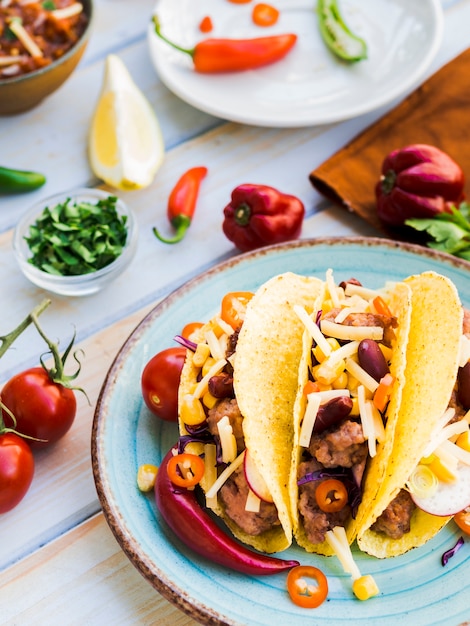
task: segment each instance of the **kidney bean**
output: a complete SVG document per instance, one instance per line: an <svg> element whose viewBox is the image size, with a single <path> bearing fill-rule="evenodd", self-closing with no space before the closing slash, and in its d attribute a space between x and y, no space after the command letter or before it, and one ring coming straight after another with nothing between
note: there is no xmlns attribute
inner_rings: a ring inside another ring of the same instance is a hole
<svg viewBox="0 0 470 626"><path fill-rule="evenodd" d="M234 398L233 377L226 373L225 371L210 378L208 384L208 388L211 395L215 397L220 399L225 398Z"/></svg>
<svg viewBox="0 0 470 626"><path fill-rule="evenodd" d="M363 339L358 346L358 358L360 366L373 378L378 382L384 376L390 371L386 360L378 344L373 339Z"/></svg>
<svg viewBox="0 0 470 626"><path fill-rule="evenodd" d="M320 433L330 427L346 418L352 410L353 402L349 396L339 396L320 406L315 421L314 428L314 432Z"/></svg>
<svg viewBox="0 0 470 626"><path fill-rule="evenodd" d="M466 411L470 409L470 361L463 367L459 368L458 377L458 392L457 396L459 402Z"/></svg>

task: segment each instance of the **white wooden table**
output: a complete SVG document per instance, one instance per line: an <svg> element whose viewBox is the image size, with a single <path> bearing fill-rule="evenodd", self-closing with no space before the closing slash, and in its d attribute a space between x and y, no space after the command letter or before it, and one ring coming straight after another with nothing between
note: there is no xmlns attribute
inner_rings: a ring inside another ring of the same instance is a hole
<svg viewBox="0 0 470 626"><path fill-rule="evenodd" d="M0 164L16 168L39 170L47 175L47 185L31 194L0 198L0 279L1 283L0 334L9 331L47 295L24 279L11 253L12 231L19 217L33 202L54 193L80 186L99 186L89 167L86 150L89 123L101 84L106 54L113 52L121 58L157 112L165 140L166 158L151 187L124 195L137 215L140 231L138 254L130 268L109 290L87 298L68 299L52 296L52 303L41 319L47 333L65 342L76 328L78 344L86 354L79 382L88 391L91 406L79 395L79 411L71 431L54 447L36 454L36 472L31 489L18 507L0 517L0 623L14 625L71 625L132 624L187 625L196 623L164 600L137 572L117 544L100 510L91 471L90 438L94 406L107 369L126 337L155 303L188 279L237 252L221 231L222 211L234 187L245 182L264 183L295 194L303 200L307 210L302 238L335 235L378 235L357 218L327 204L311 187L307 173L395 104L340 124L291 130L258 128L230 123L199 112L172 95L159 80L151 64L146 43L146 31L154 0L96 0L96 17L90 44L80 65L63 87L33 111L17 116L0 118ZM162 244L152 235L152 227L166 228L166 199L176 180L189 166L206 165L211 173L204 182L204 201L198 205L197 215L184 242L175 247ZM444 41L428 75L470 45L470 0L443 0L445 15ZM26 332L1 361L0 376L2 383L19 370L35 365L44 346L32 331Z"/></svg>

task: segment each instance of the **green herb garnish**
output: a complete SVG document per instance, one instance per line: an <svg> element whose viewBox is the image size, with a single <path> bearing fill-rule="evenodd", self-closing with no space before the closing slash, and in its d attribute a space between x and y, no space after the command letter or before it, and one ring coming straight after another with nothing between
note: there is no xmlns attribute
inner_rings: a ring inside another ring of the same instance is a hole
<svg viewBox="0 0 470 626"><path fill-rule="evenodd" d="M117 197L110 196L94 204L86 201L72 202L70 198L52 208L46 207L41 215L29 229L29 236L24 237L32 254L28 262L47 273L62 276L82 275L94 272L108 265L121 255L126 242L128 233L126 223L128 217L119 215L116 208Z"/></svg>
<svg viewBox="0 0 470 626"><path fill-rule="evenodd" d="M42 2L42 6L45 10L49 10L51 11L56 9L56 3L51 0L45 0Z"/></svg>
<svg viewBox="0 0 470 626"><path fill-rule="evenodd" d="M432 218L414 218L405 221L405 224L419 231L426 232L433 240L426 243L428 247L439 250L470 261L470 204L463 202L458 207L452 206L451 213L441 213Z"/></svg>

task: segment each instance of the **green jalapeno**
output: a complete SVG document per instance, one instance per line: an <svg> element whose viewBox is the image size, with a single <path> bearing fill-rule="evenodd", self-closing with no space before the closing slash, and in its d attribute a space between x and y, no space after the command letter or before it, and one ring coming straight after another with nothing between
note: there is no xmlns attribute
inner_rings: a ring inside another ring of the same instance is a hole
<svg viewBox="0 0 470 626"><path fill-rule="evenodd" d="M343 60L349 62L355 62L363 59L367 57L367 44L362 38L358 37L351 32L343 19L338 5L337 0L318 0L317 11L318 21L321 35L328 48L337 56Z"/></svg>
<svg viewBox="0 0 470 626"><path fill-rule="evenodd" d="M44 175L36 172L10 169L0 166L0 194L15 193L20 193L34 190L42 186L47 181Z"/></svg>

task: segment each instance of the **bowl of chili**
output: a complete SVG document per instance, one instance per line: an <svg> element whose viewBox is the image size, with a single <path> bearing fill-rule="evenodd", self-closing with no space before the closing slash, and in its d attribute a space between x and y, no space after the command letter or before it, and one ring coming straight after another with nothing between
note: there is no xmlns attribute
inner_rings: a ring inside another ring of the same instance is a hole
<svg viewBox="0 0 470 626"><path fill-rule="evenodd" d="M89 40L93 15L93 0L46 0L42 2L33 1L26 3L19 0L7 0L0 3L0 115L11 115L26 111L34 107L55 91L69 78L83 55Z"/></svg>
<svg viewBox="0 0 470 626"><path fill-rule="evenodd" d="M75 190L58 194L37 202L18 222L13 236L13 250L21 271L34 284L48 291L65 296L85 296L98 292L120 276L132 261L137 250L138 228L133 212L119 197L98 189L79 188Z"/></svg>

